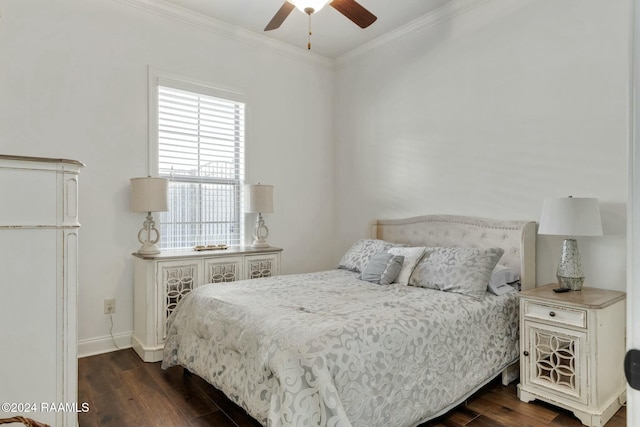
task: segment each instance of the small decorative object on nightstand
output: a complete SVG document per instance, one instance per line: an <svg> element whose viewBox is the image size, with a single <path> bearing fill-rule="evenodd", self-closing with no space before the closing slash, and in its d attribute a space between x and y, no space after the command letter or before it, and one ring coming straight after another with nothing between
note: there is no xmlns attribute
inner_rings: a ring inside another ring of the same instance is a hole
<svg viewBox="0 0 640 427"><path fill-rule="evenodd" d="M273 202L273 185L263 185L259 183L258 184L245 186L245 213L258 213L253 233L253 241L250 247L257 248L268 248L269 246L266 239L270 233L264 222L262 215L264 213L274 213Z"/></svg>
<svg viewBox="0 0 640 427"><path fill-rule="evenodd" d="M524 403L536 399L570 410L585 426L602 427L626 401L626 386L623 368L625 352L625 293L586 287L581 292L553 293L556 283L520 292L520 372L521 382L518 386L518 396Z"/></svg>
<svg viewBox="0 0 640 427"><path fill-rule="evenodd" d="M580 236L602 236L602 226L597 198L574 198L570 196L566 198L547 199L544 201L538 234L549 235ZM582 288L584 280L581 261L576 240L568 237L563 241L562 257L557 269L557 277L560 288L569 289L578 291Z"/></svg>

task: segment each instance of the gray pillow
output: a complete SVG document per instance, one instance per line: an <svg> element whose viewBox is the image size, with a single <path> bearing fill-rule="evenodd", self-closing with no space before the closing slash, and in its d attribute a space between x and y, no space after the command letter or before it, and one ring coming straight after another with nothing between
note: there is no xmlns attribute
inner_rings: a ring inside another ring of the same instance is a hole
<svg viewBox="0 0 640 427"><path fill-rule="evenodd" d="M383 285L388 285L394 282L398 276L402 268L404 256L394 255L387 252L381 252L372 256L369 262L362 272L361 279L366 281Z"/></svg>
<svg viewBox="0 0 640 427"><path fill-rule="evenodd" d="M499 248L480 249L476 248L447 248L438 247L426 249L426 253L422 261L416 266L410 279L410 285L464 294L480 300L484 298L493 269L501 257L504 251Z"/></svg>
<svg viewBox="0 0 640 427"><path fill-rule="evenodd" d="M345 254L342 258L338 267L339 268L345 269L357 272L362 272L371 259L371 257L377 253L384 252L396 245L382 240L372 239L361 239L356 242Z"/></svg>

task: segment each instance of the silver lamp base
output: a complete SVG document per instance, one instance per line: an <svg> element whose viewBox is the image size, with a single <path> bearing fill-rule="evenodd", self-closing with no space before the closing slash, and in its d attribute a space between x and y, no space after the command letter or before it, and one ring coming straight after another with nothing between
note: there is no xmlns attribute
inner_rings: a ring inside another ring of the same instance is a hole
<svg viewBox="0 0 640 427"><path fill-rule="evenodd" d="M572 278L557 276L558 283L560 288L566 289L570 289L576 291L581 291L584 281L584 277Z"/></svg>
<svg viewBox="0 0 640 427"><path fill-rule="evenodd" d="M576 291L580 291L584 282L584 275L582 270L581 259L578 250L577 241L574 239L565 239L563 242L562 256L557 271L557 277L560 288L569 289Z"/></svg>

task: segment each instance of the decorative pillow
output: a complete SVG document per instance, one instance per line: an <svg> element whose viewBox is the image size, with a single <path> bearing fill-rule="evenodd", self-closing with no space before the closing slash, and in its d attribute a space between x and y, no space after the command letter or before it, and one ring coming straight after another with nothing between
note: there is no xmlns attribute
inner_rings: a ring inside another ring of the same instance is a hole
<svg viewBox="0 0 640 427"><path fill-rule="evenodd" d="M414 286L437 289L450 292L460 293L480 300L484 298L492 271L504 252L501 248L480 249L476 248L427 248L425 257L415 268L409 283Z"/></svg>
<svg viewBox="0 0 640 427"><path fill-rule="evenodd" d="M499 295L516 290L511 284L513 284L519 281L519 275L514 271L502 265L496 265L492 272L489 282L488 290L494 294Z"/></svg>
<svg viewBox="0 0 640 427"><path fill-rule="evenodd" d="M345 269L357 272L362 272L373 255L377 253L384 252L394 246L394 244L382 240L372 239L361 239L356 242L345 254L342 258L338 267L339 268Z"/></svg>
<svg viewBox="0 0 640 427"><path fill-rule="evenodd" d="M395 281L403 266L404 256L394 255L388 252L381 252L372 256L369 262L362 272L361 279L370 282L377 283L383 285L389 285Z"/></svg>
<svg viewBox="0 0 640 427"><path fill-rule="evenodd" d="M389 254L404 256L404 261L400 273L394 282L403 285L408 285L409 279L415 267L425 253L426 247L394 247L388 250Z"/></svg>

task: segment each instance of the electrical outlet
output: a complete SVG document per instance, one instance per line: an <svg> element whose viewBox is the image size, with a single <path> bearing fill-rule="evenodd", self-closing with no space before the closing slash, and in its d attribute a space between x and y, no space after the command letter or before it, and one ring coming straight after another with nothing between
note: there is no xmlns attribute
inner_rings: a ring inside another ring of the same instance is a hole
<svg viewBox="0 0 640 427"><path fill-rule="evenodd" d="M104 302L104 314L114 314L116 311L116 302L115 298L111 298L109 299L105 299Z"/></svg>

